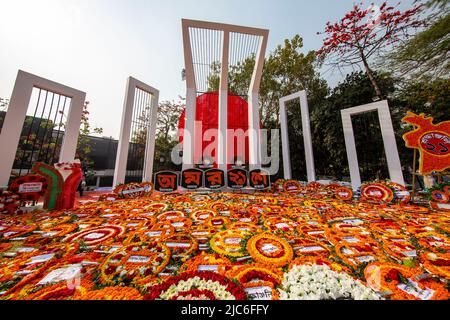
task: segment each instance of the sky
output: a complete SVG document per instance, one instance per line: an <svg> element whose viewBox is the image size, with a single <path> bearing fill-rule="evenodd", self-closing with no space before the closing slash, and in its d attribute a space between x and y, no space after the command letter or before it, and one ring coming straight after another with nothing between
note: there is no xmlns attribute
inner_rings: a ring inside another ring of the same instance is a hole
<svg viewBox="0 0 450 320"><path fill-rule="evenodd" d="M267 56L277 45L299 33L304 39L304 52L320 49L321 37L316 33L323 30L327 21L336 21L352 8L354 0L189 0L0 0L0 98L10 98L18 69L32 73L86 92L90 107L92 125L104 129L104 136L118 138L119 134L125 88L127 77L132 76L160 90L160 100L178 100L178 96L185 96L185 84L181 79L181 71L184 67L181 22L182 18L225 23L270 29ZM341 80L341 75L328 73L323 76L332 86ZM414 0L403 0L401 8L410 7ZM379 5L383 1L365 1L367 6L372 2Z"/></svg>

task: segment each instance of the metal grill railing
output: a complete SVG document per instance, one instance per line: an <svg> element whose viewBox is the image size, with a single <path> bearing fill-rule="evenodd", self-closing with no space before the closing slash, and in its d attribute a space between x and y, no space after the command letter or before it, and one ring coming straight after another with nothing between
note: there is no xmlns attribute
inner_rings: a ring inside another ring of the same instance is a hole
<svg viewBox="0 0 450 320"><path fill-rule="evenodd" d="M14 162L12 176L21 176L27 174L35 162L43 162L49 164L57 163L64 133L66 119L68 110L72 99L63 95L39 88L34 87L28 108L27 115L22 130L21 136L17 150L16 157Z"/></svg>
<svg viewBox="0 0 450 320"><path fill-rule="evenodd" d="M141 89L137 88L136 87L133 111L133 116L131 126L131 132L130 145L128 157L126 177L126 183L135 182L142 182L144 171L144 165L146 148L148 129L150 125L151 115L151 106L153 95Z"/></svg>
<svg viewBox="0 0 450 320"><path fill-rule="evenodd" d="M389 174L386 156L384 149L384 145L381 133L381 129L377 111L370 112L352 116L352 121L354 129L355 140L359 164L362 182L373 181L377 179L389 179Z"/></svg>

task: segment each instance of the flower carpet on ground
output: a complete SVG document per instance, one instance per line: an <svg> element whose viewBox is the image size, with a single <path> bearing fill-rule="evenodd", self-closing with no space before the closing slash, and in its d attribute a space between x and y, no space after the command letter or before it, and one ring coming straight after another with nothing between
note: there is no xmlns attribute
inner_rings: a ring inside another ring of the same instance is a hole
<svg viewBox="0 0 450 320"><path fill-rule="evenodd" d="M118 199L102 196L100 201L84 204L73 210L44 212L38 211L12 216L2 216L0 220L0 299L25 300L121 300L268 300L272 299L293 300L387 299L414 300L449 299L450 263L450 216L448 212L413 206L400 202L388 204L381 202L353 201L342 193L340 198L333 190L318 187L308 190L288 192L230 193L223 192L206 194L194 193L155 194L135 199Z"/></svg>

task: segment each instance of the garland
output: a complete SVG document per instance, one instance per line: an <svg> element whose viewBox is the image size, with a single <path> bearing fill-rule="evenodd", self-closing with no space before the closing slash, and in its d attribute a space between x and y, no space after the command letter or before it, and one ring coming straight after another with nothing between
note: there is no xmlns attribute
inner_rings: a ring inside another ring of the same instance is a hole
<svg viewBox="0 0 450 320"><path fill-rule="evenodd" d="M149 279L157 275L164 270L169 262L171 254L169 249L166 245L154 243L138 243L123 247L109 255L100 266L102 281L107 284L116 284L125 283L129 284L136 283L144 283Z"/></svg>
<svg viewBox="0 0 450 320"><path fill-rule="evenodd" d="M210 241L210 246L212 250L221 255L231 258L240 258L246 256L244 240L250 236L250 233L242 230L224 230L226 231L219 232L214 235Z"/></svg>
<svg viewBox="0 0 450 320"><path fill-rule="evenodd" d="M450 298L450 296L448 292L442 284L427 278L423 279L419 278L420 274L414 269L399 265L386 262L383 263L377 262L368 265L364 272L368 285L376 291L384 294L392 299L399 300L442 300Z"/></svg>
<svg viewBox="0 0 450 320"><path fill-rule="evenodd" d="M272 265L281 267L286 265L290 263L293 258L293 251L290 245L284 240L280 238L273 235L267 233L263 233L255 236L250 239L247 244L247 250L255 261L264 264Z"/></svg>
<svg viewBox="0 0 450 320"><path fill-rule="evenodd" d="M205 298L204 292L207 291L216 299L221 300L246 300L247 298L246 294L242 287L222 276L211 272L195 272L191 273L185 273L179 276L170 278L160 285L152 286L148 288L149 295L144 296L144 300L170 300L177 299L180 297ZM203 293L203 295L198 295L199 291Z"/></svg>
<svg viewBox="0 0 450 320"><path fill-rule="evenodd" d="M69 242L76 241L80 241L84 242L88 246L93 246L102 243L110 241L124 233L124 227L111 225L102 226L96 227L81 231L70 236L63 241Z"/></svg>

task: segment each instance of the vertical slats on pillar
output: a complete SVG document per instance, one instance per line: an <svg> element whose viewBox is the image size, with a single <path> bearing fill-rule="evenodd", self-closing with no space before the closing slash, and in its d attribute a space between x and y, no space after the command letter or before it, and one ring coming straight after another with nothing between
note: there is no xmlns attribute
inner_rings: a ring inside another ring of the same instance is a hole
<svg viewBox="0 0 450 320"><path fill-rule="evenodd" d="M116 163L114 177L114 186L125 183L127 179L135 182L144 181L151 181L153 167L157 112L159 91L152 87L136 79L129 77L127 82L121 131L117 153Z"/></svg>
<svg viewBox="0 0 450 320"><path fill-rule="evenodd" d="M219 102L218 137L218 148L217 153L218 165L220 169L226 171L227 169L227 163L229 163L228 154L228 129L228 82L229 56L230 33L225 30L223 40L223 49L221 63L221 75L220 79Z"/></svg>
<svg viewBox="0 0 450 320"><path fill-rule="evenodd" d="M219 132L217 156L219 165L223 170L227 168L228 152L227 129L227 102L229 91L228 66L236 66L255 54L256 61L248 93L236 93L240 95L247 95L249 100L250 161L254 164L251 168L261 167L260 125L259 106L259 90L269 30L267 30L216 23L182 19L184 52L187 90L186 95L186 116L183 145L183 170L194 167L194 145L193 140L195 136L196 100L197 93L203 93L207 90L211 90L209 82L211 76L217 77L217 69L212 73L212 67L216 61L215 54L219 46L217 42L217 35L223 34L223 46L219 52L221 52L220 80L219 93ZM230 34L232 39L230 46Z"/></svg>
<svg viewBox="0 0 450 320"><path fill-rule="evenodd" d="M404 185L404 179L399 156L388 103L386 100L377 102L352 108L343 110L341 110L344 133L350 172L353 188L358 189L361 185L361 179L358 159L351 115L356 115L369 112L378 111L381 130L383 137L385 152L388 164L390 175L390 179L394 182Z"/></svg>
<svg viewBox="0 0 450 320"><path fill-rule="evenodd" d="M40 161L52 164L58 160L54 158L59 148L59 162L69 162L74 160L75 156L83 107L85 100L85 93L52 81L19 70L8 110L0 136L0 183L0 187L8 184L13 167L15 174L26 174L35 162ZM67 117L61 120L59 126L55 125L59 114L63 115L67 109L60 110L60 100L70 100L70 108L67 113ZM62 126L65 132L63 143L59 143L59 137ZM15 163L16 154L20 159ZM59 131L54 132L57 126Z"/></svg>

